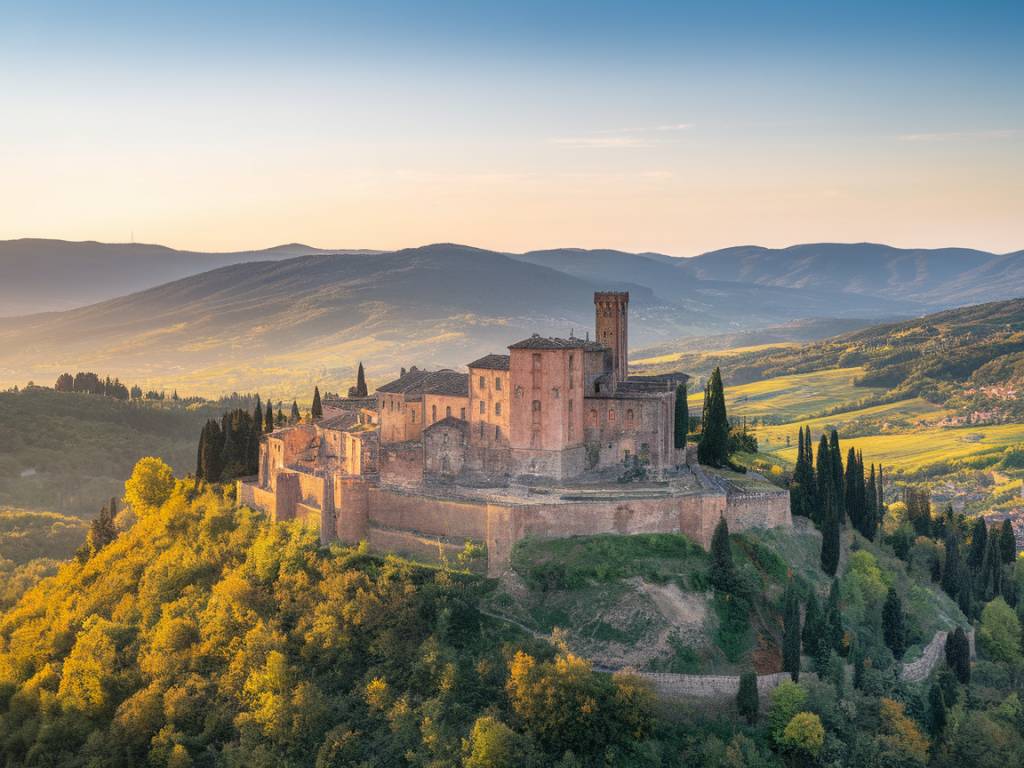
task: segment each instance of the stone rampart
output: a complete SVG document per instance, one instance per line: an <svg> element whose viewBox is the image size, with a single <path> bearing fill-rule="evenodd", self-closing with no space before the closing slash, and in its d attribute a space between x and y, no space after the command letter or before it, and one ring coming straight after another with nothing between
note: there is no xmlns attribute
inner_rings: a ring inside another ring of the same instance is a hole
<svg viewBox="0 0 1024 768"><path fill-rule="evenodd" d="M383 552L391 552L430 562L438 561L442 552L452 563L464 547L464 542L447 541L441 538L420 535L413 532L388 529L371 525L368 530L367 542L372 549Z"/></svg>
<svg viewBox="0 0 1024 768"><path fill-rule="evenodd" d="M484 502L440 498L404 492L398 489L379 487L371 487L368 491L368 520L370 524L397 530L404 530L461 540L471 539L483 542L487 534L487 506Z"/></svg>

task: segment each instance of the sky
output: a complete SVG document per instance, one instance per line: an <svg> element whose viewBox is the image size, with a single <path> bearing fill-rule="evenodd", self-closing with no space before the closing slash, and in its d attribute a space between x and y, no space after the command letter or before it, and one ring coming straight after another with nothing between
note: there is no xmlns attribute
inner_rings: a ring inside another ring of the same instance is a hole
<svg viewBox="0 0 1024 768"><path fill-rule="evenodd" d="M447 241L511 251L553 247L604 247L687 256L730 245L873 241L908 247L966 246L1003 253L1024 248L1024 2L590 2L228 3L180 1L172 3L0 2L0 239L27 237L148 242L200 250L244 250L294 241L329 248L395 248Z"/></svg>

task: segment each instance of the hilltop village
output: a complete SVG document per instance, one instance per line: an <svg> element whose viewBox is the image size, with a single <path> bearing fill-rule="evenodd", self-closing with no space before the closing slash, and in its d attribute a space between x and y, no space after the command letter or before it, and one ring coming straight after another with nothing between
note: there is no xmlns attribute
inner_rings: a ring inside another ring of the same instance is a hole
<svg viewBox="0 0 1024 768"><path fill-rule="evenodd" d="M488 572L496 576L507 569L514 543L525 536L556 537L602 533L682 532L706 546L720 517L725 516L731 530L791 524L788 493L769 484L700 468L693 452L675 447L675 394L688 378L683 372L649 376L630 375L628 368L628 292L599 292L594 294L595 338L532 336L509 345L507 354L490 354L468 364L468 372L411 368L369 395L324 400L322 419L277 429L261 438L258 478L238 482L238 500L268 512L275 520L300 520L319 529L321 541L368 542L372 548L430 558L457 554L468 541L484 547Z"/></svg>

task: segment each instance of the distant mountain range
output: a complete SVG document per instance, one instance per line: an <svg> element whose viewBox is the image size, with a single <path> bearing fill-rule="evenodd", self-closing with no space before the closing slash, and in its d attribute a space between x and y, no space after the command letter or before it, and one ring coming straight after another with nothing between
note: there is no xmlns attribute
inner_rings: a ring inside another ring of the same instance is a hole
<svg viewBox="0 0 1024 768"><path fill-rule="evenodd" d="M90 369L135 381L206 394L271 387L283 389L318 381L331 389L345 387L358 360L365 360L370 378L389 376L401 365L459 365L535 331L548 334L582 333L593 325L592 291L613 288L631 291L630 341L634 349L679 338L770 331L771 338L807 338L812 328L834 328L836 323L809 323L810 319L840 319L848 328L1007 295L1024 295L1024 252L1002 256L967 250L904 250L872 245L807 245L776 251L745 246L688 259L608 250L555 249L514 255L446 243L392 252L323 251L296 244L247 254L198 254L148 246L22 240L0 244L0 295L5 307L67 300L134 281L145 282L161 271L215 268L76 309L0 319L0 385L49 380L62 370ZM106 287L93 277L108 274Z"/></svg>
<svg viewBox="0 0 1024 768"><path fill-rule="evenodd" d="M73 242L49 239L20 239L0 242L0 317L74 308L123 295L226 265L249 261L283 259L325 251L299 244L288 244L262 250L216 253L175 250L161 245L139 244L110 244L94 242ZM333 253L346 253L352 251L329 251Z"/></svg>

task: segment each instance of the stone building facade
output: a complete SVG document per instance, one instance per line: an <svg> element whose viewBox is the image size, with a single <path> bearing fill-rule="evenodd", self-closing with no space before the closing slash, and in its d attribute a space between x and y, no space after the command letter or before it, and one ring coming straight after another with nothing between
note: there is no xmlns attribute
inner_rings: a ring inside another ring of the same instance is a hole
<svg viewBox="0 0 1024 768"><path fill-rule="evenodd" d="M595 339L531 337L509 345L508 354L491 354L468 364L467 371L410 369L366 398L332 398L322 421L278 429L262 439L259 478L239 483L239 501L265 510L278 520L299 520L319 529L322 540L368 541L373 548L430 557L459 550L467 540L486 545L488 572L499 573L508 565L513 543L526 536L564 536L602 533L683 532L707 547L716 521L724 515L734 529L790 524L788 493L767 484L755 492L706 475L687 454L674 448L675 387L686 382L686 375L630 376L628 370L628 293L595 293ZM648 480L625 485L615 482L624 465L643 466Z"/></svg>

